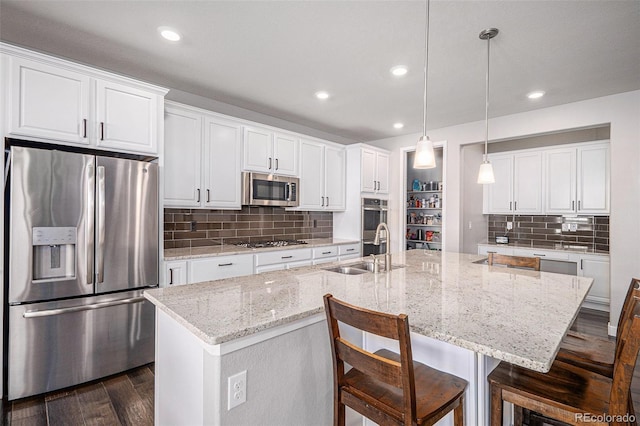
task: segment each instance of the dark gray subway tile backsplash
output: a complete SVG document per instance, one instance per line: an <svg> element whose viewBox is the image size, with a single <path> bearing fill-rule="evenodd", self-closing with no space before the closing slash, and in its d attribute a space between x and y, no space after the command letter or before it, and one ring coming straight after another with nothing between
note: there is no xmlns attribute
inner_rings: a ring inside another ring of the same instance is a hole
<svg viewBox="0 0 640 426"><path fill-rule="evenodd" d="M510 243L517 243L527 245L543 246L547 245L551 247L557 244L586 246L591 249L609 252L609 216L565 216L493 215L488 215L488 241L495 241L495 236L508 235ZM577 231L562 231L562 224L575 224ZM507 221L513 222L513 230L506 231Z"/></svg>
<svg viewBox="0 0 640 426"><path fill-rule="evenodd" d="M320 238L331 238L333 234L333 214L329 212L309 212L287 211L283 208L275 207L265 207L243 206L241 210L168 209L164 209L164 248L177 248L211 246L225 244L233 244L241 242L252 242L272 240L290 240Z"/></svg>

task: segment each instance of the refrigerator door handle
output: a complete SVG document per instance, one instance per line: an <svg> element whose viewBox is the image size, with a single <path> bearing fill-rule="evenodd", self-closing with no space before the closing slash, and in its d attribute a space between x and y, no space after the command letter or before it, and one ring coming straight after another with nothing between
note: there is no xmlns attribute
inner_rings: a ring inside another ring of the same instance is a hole
<svg viewBox="0 0 640 426"><path fill-rule="evenodd" d="M99 284L103 283L104 279L104 253L105 231L105 166L97 166L97 197L96 220L97 231L96 252L96 283Z"/></svg>
<svg viewBox="0 0 640 426"><path fill-rule="evenodd" d="M85 214L86 222L86 233L85 237L86 241L87 275L87 285L92 285L94 278L94 245L95 219L93 215L95 207L95 173L93 164L89 164L87 167L85 184L86 182L86 193L87 201Z"/></svg>
<svg viewBox="0 0 640 426"><path fill-rule="evenodd" d="M130 298L114 300L115 301L102 302L84 305L65 308L49 309L45 310L27 311L23 313L23 318L35 318L53 316L76 312L82 311L93 310L120 305L138 303L145 300L145 296L139 296Z"/></svg>

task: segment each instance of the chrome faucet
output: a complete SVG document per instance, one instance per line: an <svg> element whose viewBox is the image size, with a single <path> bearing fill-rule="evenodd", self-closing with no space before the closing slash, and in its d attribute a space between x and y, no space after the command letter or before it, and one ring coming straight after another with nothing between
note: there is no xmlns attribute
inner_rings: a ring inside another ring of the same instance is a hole
<svg viewBox="0 0 640 426"><path fill-rule="evenodd" d="M389 229L386 223L382 222L377 226L373 244L380 246L380 231L384 228L386 232L387 241L386 242L386 252L384 256L385 264L385 271L387 272L391 270L391 265L390 242L390 238Z"/></svg>

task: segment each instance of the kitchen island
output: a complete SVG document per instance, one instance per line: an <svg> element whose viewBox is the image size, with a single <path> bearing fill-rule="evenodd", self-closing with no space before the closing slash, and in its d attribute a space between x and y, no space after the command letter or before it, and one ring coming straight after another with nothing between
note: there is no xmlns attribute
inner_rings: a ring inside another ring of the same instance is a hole
<svg viewBox="0 0 640 426"><path fill-rule="evenodd" d="M590 278L473 264L482 256L414 250L393 256L394 265L404 265L389 272L346 275L326 270L331 264L280 271L145 292L145 296L156 305L156 424L332 424L332 369L322 296L327 293L358 306L394 314L407 313L411 327L414 359L465 378L470 384L465 397L466 424L485 424L488 402L486 376L501 359L543 373L549 369L562 338L576 316L592 282ZM350 332L368 351L388 346L388 341L369 335L360 335ZM246 379L239 388L229 392L228 378L246 370ZM229 410L230 402L247 397L245 402Z"/></svg>

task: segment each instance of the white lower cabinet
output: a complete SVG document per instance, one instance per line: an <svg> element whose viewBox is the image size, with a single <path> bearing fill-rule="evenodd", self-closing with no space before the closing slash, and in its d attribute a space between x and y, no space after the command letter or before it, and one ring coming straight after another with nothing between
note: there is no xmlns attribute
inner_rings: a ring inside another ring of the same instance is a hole
<svg viewBox="0 0 640 426"><path fill-rule="evenodd" d="M608 310L610 299L610 281L609 260L609 256L597 256L581 255L578 266L578 276L590 277L595 279L587 297L587 301L603 306ZM593 306L595 309L599 306Z"/></svg>
<svg viewBox="0 0 640 426"><path fill-rule="evenodd" d="M189 272L188 270L189 283L208 281L234 277L238 276L249 275L253 274L253 255L249 254L241 255L219 256L208 258L189 260Z"/></svg>
<svg viewBox="0 0 640 426"><path fill-rule="evenodd" d="M313 265L316 265L324 263L328 263L333 262L338 260L338 246L326 246L322 247L318 247L313 249Z"/></svg>
<svg viewBox="0 0 640 426"><path fill-rule="evenodd" d="M188 261L184 260L180 260L178 261L173 261L165 262L165 283L164 287L168 287L172 286L183 285L188 283L188 270L187 265Z"/></svg>
<svg viewBox="0 0 640 426"><path fill-rule="evenodd" d="M361 257L360 243L355 243L353 244L347 244L338 246L338 260L344 260Z"/></svg>
<svg viewBox="0 0 640 426"><path fill-rule="evenodd" d="M301 266L307 266L312 264L312 248L305 248L303 249L294 249L274 251L260 253L255 255L255 273L260 273L278 270L283 270Z"/></svg>

